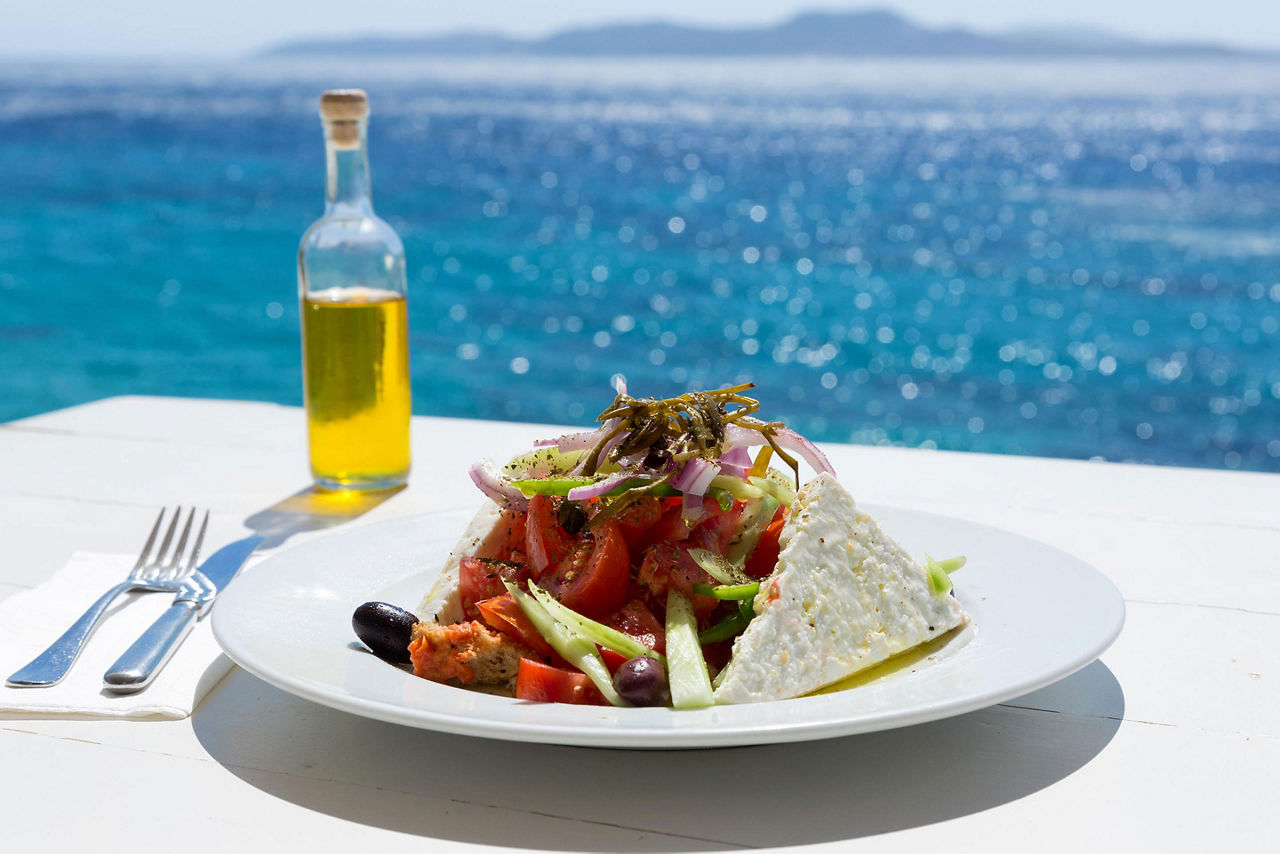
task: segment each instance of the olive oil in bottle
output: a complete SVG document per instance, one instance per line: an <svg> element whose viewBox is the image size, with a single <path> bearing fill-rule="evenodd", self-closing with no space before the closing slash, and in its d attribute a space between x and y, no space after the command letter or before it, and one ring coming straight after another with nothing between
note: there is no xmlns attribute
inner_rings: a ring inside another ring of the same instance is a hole
<svg viewBox="0 0 1280 854"><path fill-rule="evenodd" d="M321 108L326 144L327 178L325 214L304 234L298 254L305 397L312 474L318 487L333 490L380 490L405 483L410 465L409 432L411 401L407 339L405 263L401 242L390 226L373 214L365 136L369 102L361 90L332 90L322 95Z"/></svg>

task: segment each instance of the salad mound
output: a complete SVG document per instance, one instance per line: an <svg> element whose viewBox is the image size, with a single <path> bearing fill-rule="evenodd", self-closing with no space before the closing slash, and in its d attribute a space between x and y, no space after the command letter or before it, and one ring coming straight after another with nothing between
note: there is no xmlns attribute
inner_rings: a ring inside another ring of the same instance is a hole
<svg viewBox="0 0 1280 854"><path fill-rule="evenodd" d="M930 639L907 636L877 641L869 635L891 626L929 623L929 633L945 631L965 619L938 564L931 577L898 547L854 550L868 526L853 515L852 500L795 501L800 482L799 458L842 494L829 461L816 446L778 421L761 421L747 384L659 399L630 397L624 386L598 418L599 428L547 439L503 466L484 459L471 467L471 478L488 499L468 528L418 612L432 617L413 626L409 652L416 675L444 683L499 686L526 700L687 707L798 696L878 661L864 650L899 650ZM908 578L896 602L920 619L875 618L876 626L855 625L865 615L857 585L872 575L883 591L885 576ZM788 649L819 659L838 638L839 665L788 664ZM807 627L796 627L791 591L804 591ZM712 680L728 675L729 685L717 691ZM823 522L824 506L844 511ZM785 474L769 466L775 457L790 470ZM835 591L827 608L824 591Z"/></svg>

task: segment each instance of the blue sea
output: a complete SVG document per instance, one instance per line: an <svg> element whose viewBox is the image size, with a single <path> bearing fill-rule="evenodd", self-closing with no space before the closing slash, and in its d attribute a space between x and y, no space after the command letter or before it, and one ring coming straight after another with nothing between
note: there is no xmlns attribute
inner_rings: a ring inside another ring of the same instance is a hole
<svg viewBox="0 0 1280 854"><path fill-rule="evenodd" d="M0 64L0 421L121 393L301 402L295 256L299 235L322 212L324 165L316 96L329 85L364 86L374 106L370 135L376 208L405 238L416 413L587 424L611 397L610 377L624 374L633 393L665 396L690 388L754 381L765 412L821 440L1280 471L1280 64L1245 62L859 62L815 60L446 61L348 66L260 63L115 65Z"/></svg>

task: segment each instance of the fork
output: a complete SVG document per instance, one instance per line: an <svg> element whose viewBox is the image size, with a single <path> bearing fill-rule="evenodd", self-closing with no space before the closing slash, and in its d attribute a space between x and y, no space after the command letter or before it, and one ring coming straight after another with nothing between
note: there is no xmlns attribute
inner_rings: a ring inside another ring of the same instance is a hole
<svg viewBox="0 0 1280 854"><path fill-rule="evenodd" d="M24 667L9 677L5 684L11 687L49 687L57 684L66 676L109 607L122 593L134 591L175 591L195 567L208 524L209 512L205 511L199 530L184 563L183 559L197 510L191 507L172 555L169 550L181 516L181 507L177 507L158 547L152 556L152 548L161 529L166 510L162 508L133 568L125 579L102 595L71 627L48 648Z"/></svg>

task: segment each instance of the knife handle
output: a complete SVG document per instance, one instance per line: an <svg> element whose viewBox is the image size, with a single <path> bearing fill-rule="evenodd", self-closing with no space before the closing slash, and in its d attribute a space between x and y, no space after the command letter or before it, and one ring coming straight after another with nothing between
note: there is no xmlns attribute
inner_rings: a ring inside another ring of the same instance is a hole
<svg viewBox="0 0 1280 854"><path fill-rule="evenodd" d="M135 693L147 687L172 656L197 621L201 608L199 604L189 601L179 601L172 604L120 657L104 676L104 689L116 693Z"/></svg>

